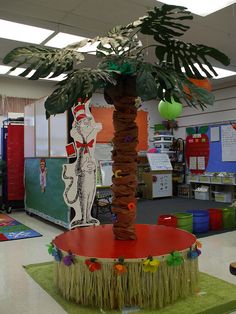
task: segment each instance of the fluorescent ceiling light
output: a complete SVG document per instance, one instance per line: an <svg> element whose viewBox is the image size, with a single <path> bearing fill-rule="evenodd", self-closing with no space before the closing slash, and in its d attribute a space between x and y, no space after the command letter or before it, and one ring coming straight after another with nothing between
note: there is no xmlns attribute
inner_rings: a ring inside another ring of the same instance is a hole
<svg viewBox="0 0 236 314"><path fill-rule="evenodd" d="M62 74L57 77L53 78L48 78L54 73L52 72L47 76L49 77L43 78L39 78L45 80L59 81L63 80L66 76L66 74ZM10 72L9 71L9 75L13 76L17 76L24 72L27 69L25 68L16 68L14 71ZM35 72L37 70L33 70L25 77L27 78L31 77Z"/></svg>
<svg viewBox="0 0 236 314"><path fill-rule="evenodd" d="M178 5L186 7L190 11L195 14L202 16L206 16L212 13L222 9L236 2L234 1L236 0L207 0L197 0L199 1L193 0L161 0L160 2L172 5Z"/></svg>
<svg viewBox="0 0 236 314"><path fill-rule="evenodd" d="M100 42L96 42L92 44L89 44L89 43L83 47L78 49L79 52L82 52L92 54L96 54L97 47L99 43Z"/></svg>
<svg viewBox="0 0 236 314"><path fill-rule="evenodd" d="M10 72L8 71L12 68L10 66L0 65L0 74L7 74L5 73Z"/></svg>
<svg viewBox="0 0 236 314"><path fill-rule="evenodd" d="M26 68L17 68L13 71L9 72L9 75L12 76L18 76L26 70ZM31 77L35 72L37 70L33 70L26 76L24 77L28 78Z"/></svg>
<svg viewBox="0 0 236 314"><path fill-rule="evenodd" d="M213 67L216 72L218 75L219 76L214 76L213 79L219 79L231 76L236 75L236 72L220 68L216 67ZM200 73L202 76L207 77L206 75L201 69L197 63L194 64L194 65ZM207 67L206 68L208 71L208 67L204 64L202 64L203 67ZM183 67L180 69L184 72L185 72L184 68Z"/></svg>
<svg viewBox="0 0 236 314"><path fill-rule="evenodd" d="M12 22L0 19L0 37L3 38L13 40L38 44L42 43L48 37L55 31L42 28L32 26L19 23Z"/></svg>
<svg viewBox="0 0 236 314"><path fill-rule="evenodd" d="M218 76L212 78L214 79L218 79L227 77L231 76L236 75L236 72L220 68L214 67L215 71L217 72Z"/></svg>
<svg viewBox="0 0 236 314"><path fill-rule="evenodd" d="M66 74L62 74L54 78L50 78L51 75L53 75L53 72L51 73L47 76L48 77L42 78L39 79L54 81L61 81L66 78Z"/></svg>
<svg viewBox="0 0 236 314"><path fill-rule="evenodd" d="M79 36L78 36L70 34L60 32L52 38L47 42L44 44L47 46L49 46L57 48L63 48L70 44L80 41L87 38Z"/></svg>
<svg viewBox="0 0 236 314"><path fill-rule="evenodd" d="M66 47L66 46L85 39L90 39L85 37L60 32L52 38L47 42L46 41L45 46L49 46L57 48L62 48ZM89 43L83 47L79 48L78 51L80 52L92 54L96 54L96 50L99 43L98 42L94 42L96 43L90 44Z"/></svg>

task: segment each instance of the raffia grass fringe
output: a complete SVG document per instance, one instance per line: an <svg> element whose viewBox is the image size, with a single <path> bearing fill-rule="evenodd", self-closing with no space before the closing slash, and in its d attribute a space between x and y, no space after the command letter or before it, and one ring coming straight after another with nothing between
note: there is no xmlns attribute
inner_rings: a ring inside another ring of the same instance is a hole
<svg viewBox="0 0 236 314"><path fill-rule="evenodd" d="M154 309L161 308L175 301L179 298L184 298L193 293L197 287L198 279L198 263L197 259L187 259L187 251L181 253L184 260L182 264L177 266L168 266L165 258L161 257L159 266L157 271L153 273L143 271L143 267L142 262L124 262L127 268L127 272L122 274L117 274L114 269L114 261L110 260L110 262L106 261L101 262L101 269L93 272L90 272L83 259L76 259L75 263L70 266L65 266L63 262L55 262L55 283L63 297L68 300L74 301L80 304L106 309L113 309L117 308L121 309L125 306L138 306L141 308L149 308Z"/></svg>

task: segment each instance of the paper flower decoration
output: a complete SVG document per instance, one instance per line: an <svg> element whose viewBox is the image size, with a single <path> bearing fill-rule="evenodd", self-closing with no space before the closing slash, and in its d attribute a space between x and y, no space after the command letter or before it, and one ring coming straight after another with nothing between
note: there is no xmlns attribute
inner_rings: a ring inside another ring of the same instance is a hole
<svg viewBox="0 0 236 314"><path fill-rule="evenodd" d="M152 272L152 273L156 272L160 263L161 262L157 259L153 259L153 257L149 256L143 263L143 271L146 272Z"/></svg>
<svg viewBox="0 0 236 314"><path fill-rule="evenodd" d="M122 256L118 258L118 262L115 263L114 267L113 267L116 273L118 274L122 274L126 272L127 272L127 268L124 264L124 256L123 258Z"/></svg>
<svg viewBox="0 0 236 314"><path fill-rule="evenodd" d="M48 252L51 256L54 248L54 246L52 242L51 242L48 246L47 244L48 250Z"/></svg>
<svg viewBox="0 0 236 314"><path fill-rule="evenodd" d="M201 250L197 249L196 250L196 251L199 257L200 254L201 256Z"/></svg>
<svg viewBox="0 0 236 314"><path fill-rule="evenodd" d="M113 213L112 212L111 219L112 217L112 222L117 222L117 215Z"/></svg>
<svg viewBox="0 0 236 314"><path fill-rule="evenodd" d="M153 183L157 182L157 176L152 176L152 182L155 182Z"/></svg>
<svg viewBox="0 0 236 314"><path fill-rule="evenodd" d="M126 266L122 264L116 263L114 266L114 270L115 270L117 274L122 274L126 272L127 272L127 267Z"/></svg>
<svg viewBox="0 0 236 314"><path fill-rule="evenodd" d="M197 248L202 248L202 243L201 242L197 240L196 243Z"/></svg>
<svg viewBox="0 0 236 314"><path fill-rule="evenodd" d="M90 272L95 272L93 271L99 270L101 269L101 265L98 261L97 263L97 259L95 258L92 258L85 260L85 264L86 264Z"/></svg>
<svg viewBox="0 0 236 314"><path fill-rule="evenodd" d="M135 204L132 202L131 201L128 205L128 209L131 211L135 209Z"/></svg>
<svg viewBox="0 0 236 314"><path fill-rule="evenodd" d="M182 264L183 260L182 256L181 256L180 252L176 251L172 252L172 253L168 255L167 260L167 264L170 266L177 266L181 264Z"/></svg>
<svg viewBox="0 0 236 314"><path fill-rule="evenodd" d="M189 259L196 259L198 256L198 254L196 250L189 249L191 250L189 251L187 256L188 256Z"/></svg>
<svg viewBox="0 0 236 314"><path fill-rule="evenodd" d="M74 257L72 253L70 252L69 251L68 255L64 256L63 261L64 265L68 266L72 266L70 265L74 264Z"/></svg>
<svg viewBox="0 0 236 314"><path fill-rule="evenodd" d="M133 136L129 135L127 135L124 140L126 143L132 142L133 138Z"/></svg>
<svg viewBox="0 0 236 314"><path fill-rule="evenodd" d="M52 255L53 256L54 256L55 261L60 262L62 259L62 253L59 249L55 248L53 248Z"/></svg>

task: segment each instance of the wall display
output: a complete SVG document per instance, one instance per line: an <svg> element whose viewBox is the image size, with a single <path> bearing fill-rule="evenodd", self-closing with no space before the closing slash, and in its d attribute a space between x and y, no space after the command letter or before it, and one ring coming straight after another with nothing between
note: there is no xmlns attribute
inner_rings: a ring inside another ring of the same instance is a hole
<svg viewBox="0 0 236 314"><path fill-rule="evenodd" d="M114 108L100 107L91 107L91 111L94 117L94 119L102 124L103 130L99 133L98 134L97 139L97 143L107 143L111 142L114 136L113 115ZM139 142L137 146L137 151L142 151L142 150L146 151L148 148L148 112L141 110L140 109L137 113L136 122L138 126L138 138Z"/></svg>
<svg viewBox="0 0 236 314"><path fill-rule="evenodd" d="M167 154L162 154L154 153L156 154L148 153L147 152L147 156L150 166L150 167L152 171L159 170L172 170L172 166L170 162L169 158Z"/></svg>
<svg viewBox="0 0 236 314"><path fill-rule="evenodd" d="M207 134L208 128L207 126L203 126L199 128L187 128L187 131L188 135L186 138L186 159L189 169L191 173L200 173L198 174L205 172L207 167L210 153L210 148L209 139Z"/></svg>
<svg viewBox="0 0 236 314"><path fill-rule="evenodd" d="M74 119L70 133L75 143L76 155L76 160L72 163L63 165L62 178L65 184L65 189L63 195L66 204L74 209L75 214L70 223L70 229L80 226L99 224L99 221L91 216L91 212L96 192L96 162L94 154L97 133L102 129L101 123L96 123L89 109L89 104L90 100L83 102L79 99L77 104L72 107L72 111Z"/></svg>
<svg viewBox="0 0 236 314"><path fill-rule="evenodd" d="M236 132L232 126L231 124L229 125L227 125L221 126L221 136L222 154L222 161L236 161Z"/></svg>
<svg viewBox="0 0 236 314"><path fill-rule="evenodd" d="M205 159L205 171L210 172L223 172L236 173L236 161L229 161L223 160L223 158L228 160L229 156L227 157L228 153L227 152L223 152L222 135L222 126L223 127L227 126L227 129L223 128L227 132L223 135L226 141L226 136L228 137L230 133L232 137L236 132L230 123L226 124L209 125L208 132L207 130L206 134L210 140L211 136L211 132L212 128L218 128L219 130L219 141L209 141L209 155L208 164ZM232 155L230 158L234 159L236 154ZM225 141L224 145L228 146ZM187 133L189 128L187 128L186 131ZM196 127L192 129L196 129L198 127ZM232 131L231 133L230 127L231 127ZM199 126L198 129L200 128ZM186 154L187 156L187 151ZM224 158L223 156L224 153Z"/></svg>

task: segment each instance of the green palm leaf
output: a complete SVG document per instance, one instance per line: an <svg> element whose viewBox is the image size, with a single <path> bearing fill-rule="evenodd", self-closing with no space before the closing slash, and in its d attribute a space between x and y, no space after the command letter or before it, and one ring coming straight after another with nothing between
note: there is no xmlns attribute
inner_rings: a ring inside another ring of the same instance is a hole
<svg viewBox="0 0 236 314"><path fill-rule="evenodd" d="M108 84L116 84L116 82L112 75L112 71L106 71L98 69L83 68L76 70L69 74L66 79L57 84L59 87L47 98L45 103L45 107L47 114L47 118L51 115L62 113L71 107L75 103L76 103L78 98L82 98L91 97L97 88L105 87Z"/></svg>
<svg viewBox="0 0 236 314"><path fill-rule="evenodd" d="M31 46L26 47L21 47L13 49L10 53L7 54L3 60L3 64L8 64L13 62L17 64L10 70L13 71L18 67L23 65L27 66L26 70L19 75L24 77L29 74L32 70L36 71L31 75L30 79L35 80L46 77L51 73L54 74L50 77L54 77L66 72L73 70L73 67L78 64L84 60L83 54L68 48L62 49L49 48L45 47Z"/></svg>

